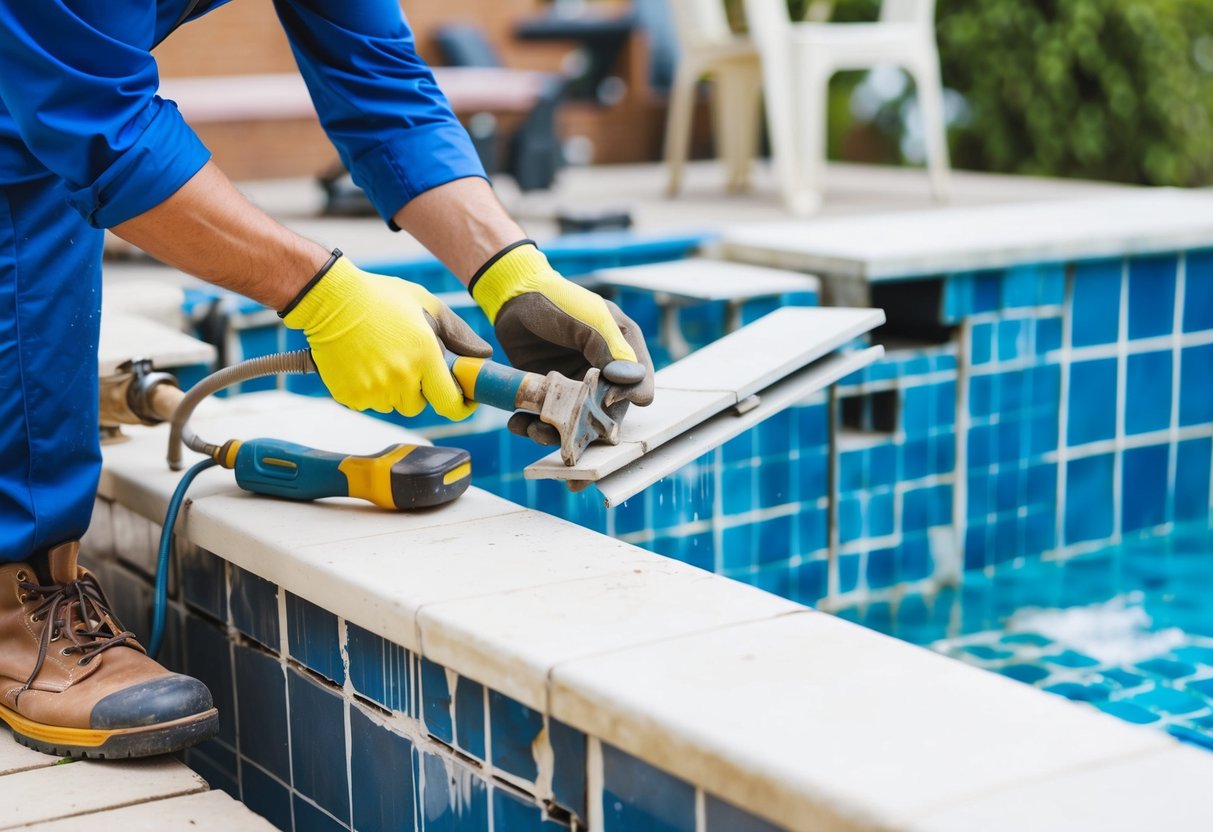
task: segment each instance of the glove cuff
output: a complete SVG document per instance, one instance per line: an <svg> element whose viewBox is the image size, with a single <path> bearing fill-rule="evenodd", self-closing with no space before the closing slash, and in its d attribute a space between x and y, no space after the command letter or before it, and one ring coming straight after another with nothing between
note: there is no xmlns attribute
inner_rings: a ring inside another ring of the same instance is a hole
<svg viewBox="0 0 1213 832"><path fill-rule="evenodd" d="M300 303L303 299L333 267L344 254L339 248L334 248L329 258L317 272L285 307L277 313L280 318L285 319Z"/></svg>
<svg viewBox="0 0 1213 832"><path fill-rule="evenodd" d="M351 284L358 279L359 269L338 251L334 251L335 255L298 295L279 315L287 327L305 330L330 310L336 308L348 297Z"/></svg>
<svg viewBox="0 0 1213 832"><path fill-rule="evenodd" d="M507 301L533 288L533 281L536 276L549 274L553 270L546 257L537 247L533 240L527 239L512 244L496 254L477 271L468 285L468 291L486 314L491 323L495 323L498 313Z"/></svg>

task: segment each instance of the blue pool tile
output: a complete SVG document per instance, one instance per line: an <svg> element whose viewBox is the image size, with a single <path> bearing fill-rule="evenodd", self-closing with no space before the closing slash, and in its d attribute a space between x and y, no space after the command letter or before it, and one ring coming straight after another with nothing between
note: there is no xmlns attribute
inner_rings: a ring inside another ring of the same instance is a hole
<svg viewBox="0 0 1213 832"><path fill-rule="evenodd" d="M1123 264L1121 260L1086 261L1076 265L1074 276L1072 306L1072 345L1077 347L1111 343L1117 341Z"/></svg>
<svg viewBox="0 0 1213 832"><path fill-rule="evenodd" d="M286 593L288 646L291 657L308 668L339 684L344 683L344 669L340 649L337 617L332 613L293 594Z"/></svg>
<svg viewBox="0 0 1213 832"><path fill-rule="evenodd" d="M1029 329L1026 321L1018 319L1003 320L998 326L997 347L998 360L1002 362L1014 361L1027 353L1029 344L1028 343Z"/></svg>
<svg viewBox="0 0 1213 832"><path fill-rule="evenodd" d="M294 816L294 832L346 832L348 827L297 794L293 796Z"/></svg>
<svg viewBox="0 0 1213 832"><path fill-rule="evenodd" d="M1191 252L1186 257L1186 269L1183 320L1183 332L1192 332L1213 329L1213 251Z"/></svg>
<svg viewBox="0 0 1213 832"><path fill-rule="evenodd" d="M869 496L866 513L868 537L881 537L893 534L895 517L894 496L892 492L877 492ZM791 518L787 518L790 524Z"/></svg>
<svg viewBox="0 0 1213 832"><path fill-rule="evenodd" d="M813 500L827 495L828 489L828 476L829 454L823 449L806 449L801 452L794 475L797 479L799 500Z"/></svg>
<svg viewBox="0 0 1213 832"><path fill-rule="evenodd" d="M1207 519L1209 515L1210 468L1213 457L1213 439L1201 438L1178 443L1176 457L1175 506L1175 520Z"/></svg>
<svg viewBox="0 0 1213 832"><path fill-rule="evenodd" d="M231 746L236 744L236 717L232 651L233 647L226 634L203 619L189 614L185 621L185 636L186 644L184 672L202 681L211 692L213 702L219 713L219 739Z"/></svg>
<svg viewBox="0 0 1213 832"><path fill-rule="evenodd" d="M1163 658L1156 658L1136 664L1137 669L1149 674L1172 680L1194 675L1197 670L1195 666L1186 662Z"/></svg>
<svg viewBox="0 0 1213 832"><path fill-rule="evenodd" d="M1135 339L1170 334L1173 330L1175 306L1177 258L1174 254L1130 259L1129 270L1128 303L1128 338Z"/></svg>
<svg viewBox="0 0 1213 832"><path fill-rule="evenodd" d="M923 478L931 473L932 464L930 441L923 439L917 439L906 442L902 447L902 464L903 480L911 481Z"/></svg>
<svg viewBox="0 0 1213 832"><path fill-rule="evenodd" d="M1151 681L1146 677L1121 668L1113 668L1101 672L1104 679L1122 689L1129 689L1138 687Z"/></svg>
<svg viewBox="0 0 1213 832"><path fill-rule="evenodd" d="M919 533L904 536L896 551L897 565L897 580L906 582L921 580L931 576L934 564L929 541L928 535Z"/></svg>
<svg viewBox="0 0 1213 832"><path fill-rule="evenodd" d="M486 783L478 777L468 775L465 768L454 769L442 757L422 752L420 764L422 771L423 791L419 800L425 832L487 832L490 826L489 815L488 788Z"/></svg>
<svg viewBox="0 0 1213 832"><path fill-rule="evenodd" d="M866 487L871 488L894 484L897 478L897 448L894 443L890 442L872 446L868 449L867 468L865 479ZM817 497L814 493L809 497Z"/></svg>
<svg viewBox="0 0 1213 832"><path fill-rule="evenodd" d="M793 413L789 410L783 410L762 422L755 428L756 436L756 451L761 458L776 455L785 455L795 444L793 429Z"/></svg>
<svg viewBox="0 0 1213 832"><path fill-rule="evenodd" d="M515 700L495 690L489 690L489 729L491 734L492 762L494 766L529 781L534 781L538 773L532 745L536 737L543 729L543 715Z"/></svg>
<svg viewBox="0 0 1213 832"><path fill-rule="evenodd" d="M828 411L824 405L809 405L795 408L791 411L794 415L802 454L805 449L824 446L828 440Z"/></svg>
<svg viewBox="0 0 1213 832"><path fill-rule="evenodd" d="M1098 684L1084 684L1072 682L1064 682L1042 688L1047 692L1064 697L1073 701L1092 702L1107 700L1112 690L1106 686Z"/></svg>
<svg viewBox="0 0 1213 832"><path fill-rule="evenodd" d="M971 363L976 366L989 363L993 357L994 329L993 324L984 323L973 325L971 332Z"/></svg>
<svg viewBox="0 0 1213 832"><path fill-rule="evenodd" d="M645 512L645 501L643 495L631 498L613 509L615 535L622 535L646 529ZM732 492L729 488L725 488L723 495L724 499L728 501ZM723 466L722 475L727 476L728 468ZM731 513L727 508L725 513Z"/></svg>
<svg viewBox="0 0 1213 832"><path fill-rule="evenodd" d="M222 622L227 622L227 592L225 568L226 561L209 552L191 544L179 544L176 553L182 595L187 604Z"/></svg>
<svg viewBox="0 0 1213 832"><path fill-rule="evenodd" d="M1016 510L1022 502L1020 489L1024 479L1022 469L1014 468L1003 468L994 477L994 507L997 512L1003 513Z"/></svg>
<svg viewBox="0 0 1213 832"><path fill-rule="evenodd" d="M1123 457L1123 475L1122 530L1126 532L1157 526L1166 521L1166 505L1168 486L1169 447L1165 444L1125 450Z"/></svg>
<svg viewBox="0 0 1213 832"><path fill-rule="evenodd" d="M793 599L805 604L814 604L826 595L828 590L828 560L821 558L816 558L803 563L797 570L796 579L796 594Z"/></svg>
<svg viewBox="0 0 1213 832"><path fill-rule="evenodd" d="M470 755L481 760L486 760L485 704L484 689L482 685L466 677L460 677L456 686L454 708L455 706L455 745Z"/></svg>
<svg viewBox="0 0 1213 832"><path fill-rule="evenodd" d="M968 430L967 443L967 452L968 464L970 468L983 468L993 463L996 447L996 436L997 426L989 426L975 425Z"/></svg>
<svg viewBox="0 0 1213 832"><path fill-rule="evenodd" d="M291 811L291 794L289 788L280 781L267 774L254 764L245 762L240 770L241 792L239 799L255 813L265 818L279 829L290 829L292 824Z"/></svg>
<svg viewBox="0 0 1213 832"><path fill-rule="evenodd" d="M185 751L184 762L208 783L211 788L223 791L240 801L240 784L236 777L237 765L235 753L217 741L212 740Z"/></svg>
<svg viewBox="0 0 1213 832"><path fill-rule="evenodd" d="M839 453L839 489L842 493L857 491L864 487L865 449L844 450Z"/></svg>
<svg viewBox="0 0 1213 832"><path fill-rule="evenodd" d="M968 645L959 648L963 653L983 661L997 661L1012 658L1014 654L1010 651L990 645L978 644Z"/></svg>
<svg viewBox="0 0 1213 832"><path fill-rule="evenodd" d="M792 491L792 463L786 456L782 458L764 458L761 465L761 475L756 477L758 506L762 508L769 508L787 504L793 500ZM711 512L710 506L705 506L706 512L709 516Z"/></svg>
<svg viewBox="0 0 1213 832"><path fill-rule="evenodd" d="M362 830L402 830L414 828L416 786L413 768L413 745L408 739L375 722L356 707L350 708L352 820L354 828Z"/></svg>
<svg viewBox="0 0 1213 832"><path fill-rule="evenodd" d="M1067 464L1067 479L1066 514L1064 528L1066 544L1089 540L1103 539L1111 535L1113 520L1112 504L1114 463L1111 453L1071 460Z"/></svg>
<svg viewBox="0 0 1213 832"><path fill-rule="evenodd" d="M1159 716L1144 708L1123 700L1107 701L1093 702L1094 706L1107 713L1134 724L1150 724L1159 720Z"/></svg>
<svg viewBox="0 0 1213 832"><path fill-rule="evenodd" d="M998 669L998 672L1006 676L1028 684L1034 684L1048 677L1052 673L1049 669L1035 664L1018 663L1006 665Z"/></svg>
<svg viewBox="0 0 1213 832"><path fill-rule="evenodd" d="M866 577L868 586L873 589L883 588L891 585L897 581L896 566L897 549L892 548L883 548L868 552Z"/></svg>
<svg viewBox="0 0 1213 832"><path fill-rule="evenodd" d="M757 562L761 565L787 560L792 554L792 538L795 519L793 515L784 515L755 524L757 536ZM707 538L710 543L710 532Z"/></svg>
<svg viewBox="0 0 1213 832"><path fill-rule="evenodd" d="M1037 458L1056 450L1059 443L1059 417L1057 411L1031 417L1028 421L1027 452L1028 459Z"/></svg>
<svg viewBox="0 0 1213 832"><path fill-rule="evenodd" d="M722 531L721 558L721 565L726 572L747 568L753 565L755 552L755 542L757 537L756 524L752 523L745 523L739 525L728 527Z"/></svg>
<svg viewBox="0 0 1213 832"><path fill-rule="evenodd" d="M997 376L990 374L985 375L975 375L971 377L969 388L969 411L971 416L980 418L990 416L995 412L994 395L994 382Z"/></svg>
<svg viewBox="0 0 1213 832"><path fill-rule="evenodd" d="M1171 422L1172 380L1172 353L1162 351L1129 355L1127 361L1125 417L1125 430L1129 435L1167 429Z"/></svg>
<svg viewBox="0 0 1213 832"><path fill-rule="evenodd" d="M1094 441L1112 438L1115 434L1117 389L1117 361L1110 358L1090 361L1074 362L1071 367L1069 398L1069 417L1067 440L1070 445L1078 445Z"/></svg>
<svg viewBox="0 0 1213 832"><path fill-rule="evenodd" d="M293 668L288 672L288 687L290 703L292 782L295 790L306 796L342 822L347 823L350 815L348 778L346 772L346 748L344 702L339 691L321 683Z"/></svg>
<svg viewBox="0 0 1213 832"><path fill-rule="evenodd" d="M989 312L997 310L1001 299L1001 287L1002 275L1001 271L992 270L988 271L977 272L974 277L974 283L972 311L976 313Z"/></svg>
<svg viewBox="0 0 1213 832"><path fill-rule="evenodd" d="M964 570L977 570L986 567L989 563L989 529L982 525L970 525L965 532L964 555Z"/></svg>
<svg viewBox="0 0 1213 832"><path fill-rule="evenodd" d="M1058 666L1070 668L1078 668L1093 667L1099 664L1097 660L1091 657L1073 650L1065 649L1058 653L1047 655L1042 657L1042 661Z"/></svg>
<svg viewBox="0 0 1213 832"><path fill-rule="evenodd" d="M837 564L839 579L839 591L844 593L852 591L857 588L859 576L860 558L859 554L843 554L838 556Z"/></svg>
<svg viewBox="0 0 1213 832"><path fill-rule="evenodd" d="M563 824L543 818L542 808L538 805L513 794L498 786L493 789L492 800L493 826L494 832L560 832L569 828Z"/></svg>
<svg viewBox="0 0 1213 832"><path fill-rule="evenodd" d="M646 547L652 551L708 571L713 571L715 566L715 549L712 531L692 535L663 535L655 537Z"/></svg>
<svg viewBox="0 0 1213 832"><path fill-rule="evenodd" d="M971 314L974 279L972 273L959 273L946 276L944 284L944 293L942 301L942 323L958 323L964 318Z"/></svg>
<svg viewBox="0 0 1213 832"><path fill-rule="evenodd" d="M712 795L708 794L705 798L705 832L777 832L781 828Z"/></svg>
<svg viewBox="0 0 1213 832"><path fill-rule="evenodd" d="M1213 666L1213 647L1193 646L1186 646L1175 650L1171 653L1178 659L1185 662L1189 662L1202 665Z"/></svg>
<svg viewBox="0 0 1213 832"><path fill-rule="evenodd" d="M1181 426L1213 423L1213 385L1208 382L1213 376L1213 344L1201 346L1187 348L1182 351L1181 362L1179 421Z"/></svg>
<svg viewBox="0 0 1213 832"><path fill-rule="evenodd" d="M695 790L692 785L617 749L606 743L602 743L604 785L602 794L604 822L604 832L695 832Z"/></svg>
<svg viewBox="0 0 1213 832"><path fill-rule="evenodd" d="M1062 319L1055 317L1037 319L1035 334L1035 352L1039 357L1060 349L1062 342Z"/></svg>
<svg viewBox="0 0 1213 832"><path fill-rule="evenodd" d="M802 507L796 516L800 555L809 555L824 550L828 544L828 513L826 509L811 505Z"/></svg>
<svg viewBox="0 0 1213 832"><path fill-rule="evenodd" d="M1005 269L1001 287L1001 307L1006 309L1027 307L1037 305L1037 267L1033 265L1023 265Z"/></svg>
<svg viewBox="0 0 1213 832"><path fill-rule="evenodd" d="M411 656L406 649L347 621L347 650L349 658L349 676L354 689L363 696L390 710L415 715L414 709L410 708L409 694L411 687Z"/></svg>
<svg viewBox="0 0 1213 832"><path fill-rule="evenodd" d="M273 650L278 650L280 643L278 605L278 589L276 585L235 565L230 565L231 588L230 593L230 608L233 625L243 633Z"/></svg>
<svg viewBox="0 0 1213 832"><path fill-rule="evenodd" d="M426 730L435 737L448 744L453 744L452 697L449 688L445 669L423 657L419 658L420 699L421 703L420 711Z"/></svg>
<svg viewBox="0 0 1213 832"><path fill-rule="evenodd" d="M236 687L239 697L238 721L240 753L257 763L284 782L290 781L290 763L288 739L286 684L283 667L277 659L253 648L237 645L235 650Z"/></svg>
<svg viewBox="0 0 1213 832"><path fill-rule="evenodd" d="M1054 511L1051 506L1048 510L1030 512L1025 519L1024 528L1024 555L1035 555L1050 551L1056 547L1056 523Z"/></svg>
<svg viewBox="0 0 1213 832"><path fill-rule="evenodd" d="M1167 732L1182 742L1197 746L1207 750L1213 750L1213 734L1182 725L1173 724L1166 727Z"/></svg>
<svg viewBox="0 0 1213 832"><path fill-rule="evenodd" d="M863 509L861 499L856 496L849 496L839 499L839 533L840 541L844 543L856 540L862 537L863 519Z"/></svg>
<svg viewBox="0 0 1213 832"><path fill-rule="evenodd" d="M1003 644L1018 645L1026 645L1036 647L1045 647L1053 643L1052 639L1038 633L1032 632L1014 632L1003 635L1000 640Z"/></svg>
<svg viewBox="0 0 1213 832"><path fill-rule="evenodd" d="M1030 466L1026 470L1026 496L1028 505L1041 505L1052 506L1056 503L1057 481L1057 463L1042 463Z"/></svg>
<svg viewBox="0 0 1213 832"><path fill-rule="evenodd" d="M1192 713L1207 707L1205 700L1177 690L1159 685L1151 690L1129 697L1126 701L1155 712L1177 715Z"/></svg>
<svg viewBox="0 0 1213 832"><path fill-rule="evenodd" d="M1190 682L1186 684L1186 688L1195 692L1205 697L1213 698L1213 678L1207 678ZM1180 664L1189 667L1191 666L1181 662Z"/></svg>
<svg viewBox="0 0 1213 832"><path fill-rule="evenodd" d="M918 437L925 436L932 426L932 412L934 401L934 391L931 385L922 385L905 388L901 410L903 430L907 437Z"/></svg>
<svg viewBox="0 0 1213 832"><path fill-rule="evenodd" d="M566 810L582 818L586 818L586 734L553 718L549 717L549 734L554 756L553 794L557 804Z"/></svg>
<svg viewBox="0 0 1213 832"><path fill-rule="evenodd" d="M919 488L906 491L903 496L902 509L902 532L907 533L924 530L931 525L931 516L934 488Z"/></svg>

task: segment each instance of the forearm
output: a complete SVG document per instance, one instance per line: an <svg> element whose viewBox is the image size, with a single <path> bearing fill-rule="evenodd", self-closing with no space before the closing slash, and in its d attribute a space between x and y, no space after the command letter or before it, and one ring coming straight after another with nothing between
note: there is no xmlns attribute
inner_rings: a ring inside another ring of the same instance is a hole
<svg viewBox="0 0 1213 832"><path fill-rule="evenodd" d="M251 204L213 163L209 163L173 195L150 210L112 228L114 233L169 265L207 281L232 290L275 309L283 309L331 255L324 247L292 232Z"/></svg>
<svg viewBox="0 0 1213 832"><path fill-rule="evenodd" d="M486 181L478 177L469 177L452 181L425 192L410 201L393 216L394 222L418 240L466 285L478 269L505 247L526 237L525 232L507 213Z"/></svg>

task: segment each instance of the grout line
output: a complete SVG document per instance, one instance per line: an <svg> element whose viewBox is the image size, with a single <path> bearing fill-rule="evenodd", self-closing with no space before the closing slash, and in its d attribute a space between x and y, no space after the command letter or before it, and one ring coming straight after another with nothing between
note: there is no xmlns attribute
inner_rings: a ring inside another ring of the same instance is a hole
<svg viewBox="0 0 1213 832"><path fill-rule="evenodd" d="M1116 409L1114 429L1113 478L1112 532L1108 542L1114 545L1121 540L1123 523L1125 426L1127 406L1127 363L1128 359L1130 262L1127 257L1122 260L1116 357Z"/></svg>
<svg viewBox="0 0 1213 832"><path fill-rule="evenodd" d="M1180 435L1179 415L1181 378L1183 309L1186 298L1187 266L1187 252L1180 252L1177 259L1175 302L1173 310L1171 342L1171 418L1169 423L1167 489L1164 517L1174 521L1176 517L1178 460Z"/></svg>

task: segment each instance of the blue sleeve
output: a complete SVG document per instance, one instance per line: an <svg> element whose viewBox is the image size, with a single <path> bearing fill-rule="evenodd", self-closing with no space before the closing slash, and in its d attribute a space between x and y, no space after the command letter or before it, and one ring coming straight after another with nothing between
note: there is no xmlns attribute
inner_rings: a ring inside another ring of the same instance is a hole
<svg viewBox="0 0 1213 832"><path fill-rule="evenodd" d="M417 55L412 34L396 0L275 0L275 5L323 125L355 182L365 191L381 216L391 225L391 217L414 197L432 188L460 178L486 175L464 127L458 122L425 63Z"/></svg>
<svg viewBox="0 0 1213 832"><path fill-rule="evenodd" d="M155 37L156 3L143 0L0 0L0 96L28 150L49 170L65 181L72 205L95 227L110 227L145 212L173 194L207 162L210 153L180 116L175 105L156 96L158 73L149 51Z"/></svg>

